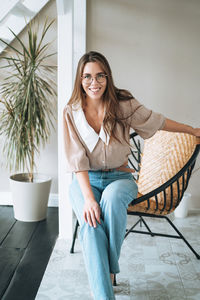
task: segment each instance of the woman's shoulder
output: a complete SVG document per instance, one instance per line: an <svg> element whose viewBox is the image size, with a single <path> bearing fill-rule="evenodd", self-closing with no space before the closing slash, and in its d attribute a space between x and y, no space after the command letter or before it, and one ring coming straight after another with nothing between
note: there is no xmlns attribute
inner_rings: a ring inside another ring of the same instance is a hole
<svg viewBox="0 0 200 300"><path fill-rule="evenodd" d="M138 109L141 105L138 100L137 101L134 97L132 98L127 100L123 100L119 101L119 103L120 111L124 114L132 113L133 112Z"/></svg>
<svg viewBox="0 0 200 300"><path fill-rule="evenodd" d="M71 105L67 104L64 106L63 112L65 112L66 113L71 111Z"/></svg>
<svg viewBox="0 0 200 300"><path fill-rule="evenodd" d="M63 113L63 118L66 119L66 120L70 118L71 119L72 112L71 109L71 105L67 104L64 106Z"/></svg>
<svg viewBox="0 0 200 300"><path fill-rule="evenodd" d="M64 108L63 111L64 114L72 115L73 114L73 110L74 111L80 110L81 107L79 103L75 104L71 104L67 103Z"/></svg>

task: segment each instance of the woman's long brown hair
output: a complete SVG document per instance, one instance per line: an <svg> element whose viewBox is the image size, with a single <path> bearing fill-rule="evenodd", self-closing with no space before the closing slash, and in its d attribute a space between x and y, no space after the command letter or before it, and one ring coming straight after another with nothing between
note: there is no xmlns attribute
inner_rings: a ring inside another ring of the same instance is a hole
<svg viewBox="0 0 200 300"><path fill-rule="evenodd" d="M120 118L119 109L119 101L126 101L134 98L130 92L126 90L115 87L113 80L112 73L111 69L107 60L103 55L99 53L94 51L90 51L82 56L78 63L73 92L71 97L68 103L69 105L76 104L80 103L83 109L85 105L85 93L82 87L82 81L81 77L83 73L83 70L86 64L90 62L94 62L98 63L103 70L107 77L107 86L103 96L103 100L105 108L105 112L104 123L103 123L105 131L112 137L118 140L115 132L117 123L122 127L123 133L123 137L126 139L125 133L126 123L124 118Z"/></svg>

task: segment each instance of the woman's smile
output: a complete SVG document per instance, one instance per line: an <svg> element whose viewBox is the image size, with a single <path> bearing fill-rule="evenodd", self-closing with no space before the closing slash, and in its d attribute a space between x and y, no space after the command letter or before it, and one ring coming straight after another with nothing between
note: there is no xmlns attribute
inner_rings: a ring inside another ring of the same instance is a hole
<svg viewBox="0 0 200 300"><path fill-rule="evenodd" d="M101 87L97 88L93 88L93 87L88 89L94 94L98 94L98 93L101 89Z"/></svg>

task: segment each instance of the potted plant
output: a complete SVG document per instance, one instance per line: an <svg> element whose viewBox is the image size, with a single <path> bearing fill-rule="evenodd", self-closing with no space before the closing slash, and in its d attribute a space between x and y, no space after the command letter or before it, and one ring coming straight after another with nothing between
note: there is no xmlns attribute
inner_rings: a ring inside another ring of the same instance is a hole
<svg viewBox="0 0 200 300"><path fill-rule="evenodd" d="M0 91L1 95L0 106L0 135L2 135L4 143L3 152L5 154L7 166L10 170L18 173L10 176L10 181L14 210L15 218L22 221L38 221L46 218L46 212L51 183L51 178L45 175L34 173L36 168L35 163L36 154L39 154L41 145L46 143L50 135L50 130L53 126L55 106L56 86L52 76L57 68L48 64L48 58L56 53L47 54L50 43L44 43L44 39L48 30L54 21L49 22L46 20L39 35L38 30L40 27L31 22L27 25L27 45L10 29L18 43L17 47L10 45L5 41L0 38L0 41L7 45L6 55L0 58L6 63L3 67L9 73L1 84Z"/></svg>

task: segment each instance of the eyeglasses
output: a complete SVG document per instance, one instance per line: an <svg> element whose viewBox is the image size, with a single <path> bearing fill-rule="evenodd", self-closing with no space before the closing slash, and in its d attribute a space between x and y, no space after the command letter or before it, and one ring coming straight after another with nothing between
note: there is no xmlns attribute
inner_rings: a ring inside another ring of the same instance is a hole
<svg viewBox="0 0 200 300"><path fill-rule="evenodd" d="M107 76L109 76L103 73L100 73L98 74L97 75L93 77L89 74L82 74L84 75L80 78L82 78L82 82L86 84L91 84L95 77L95 80L99 83L104 83L106 79Z"/></svg>

